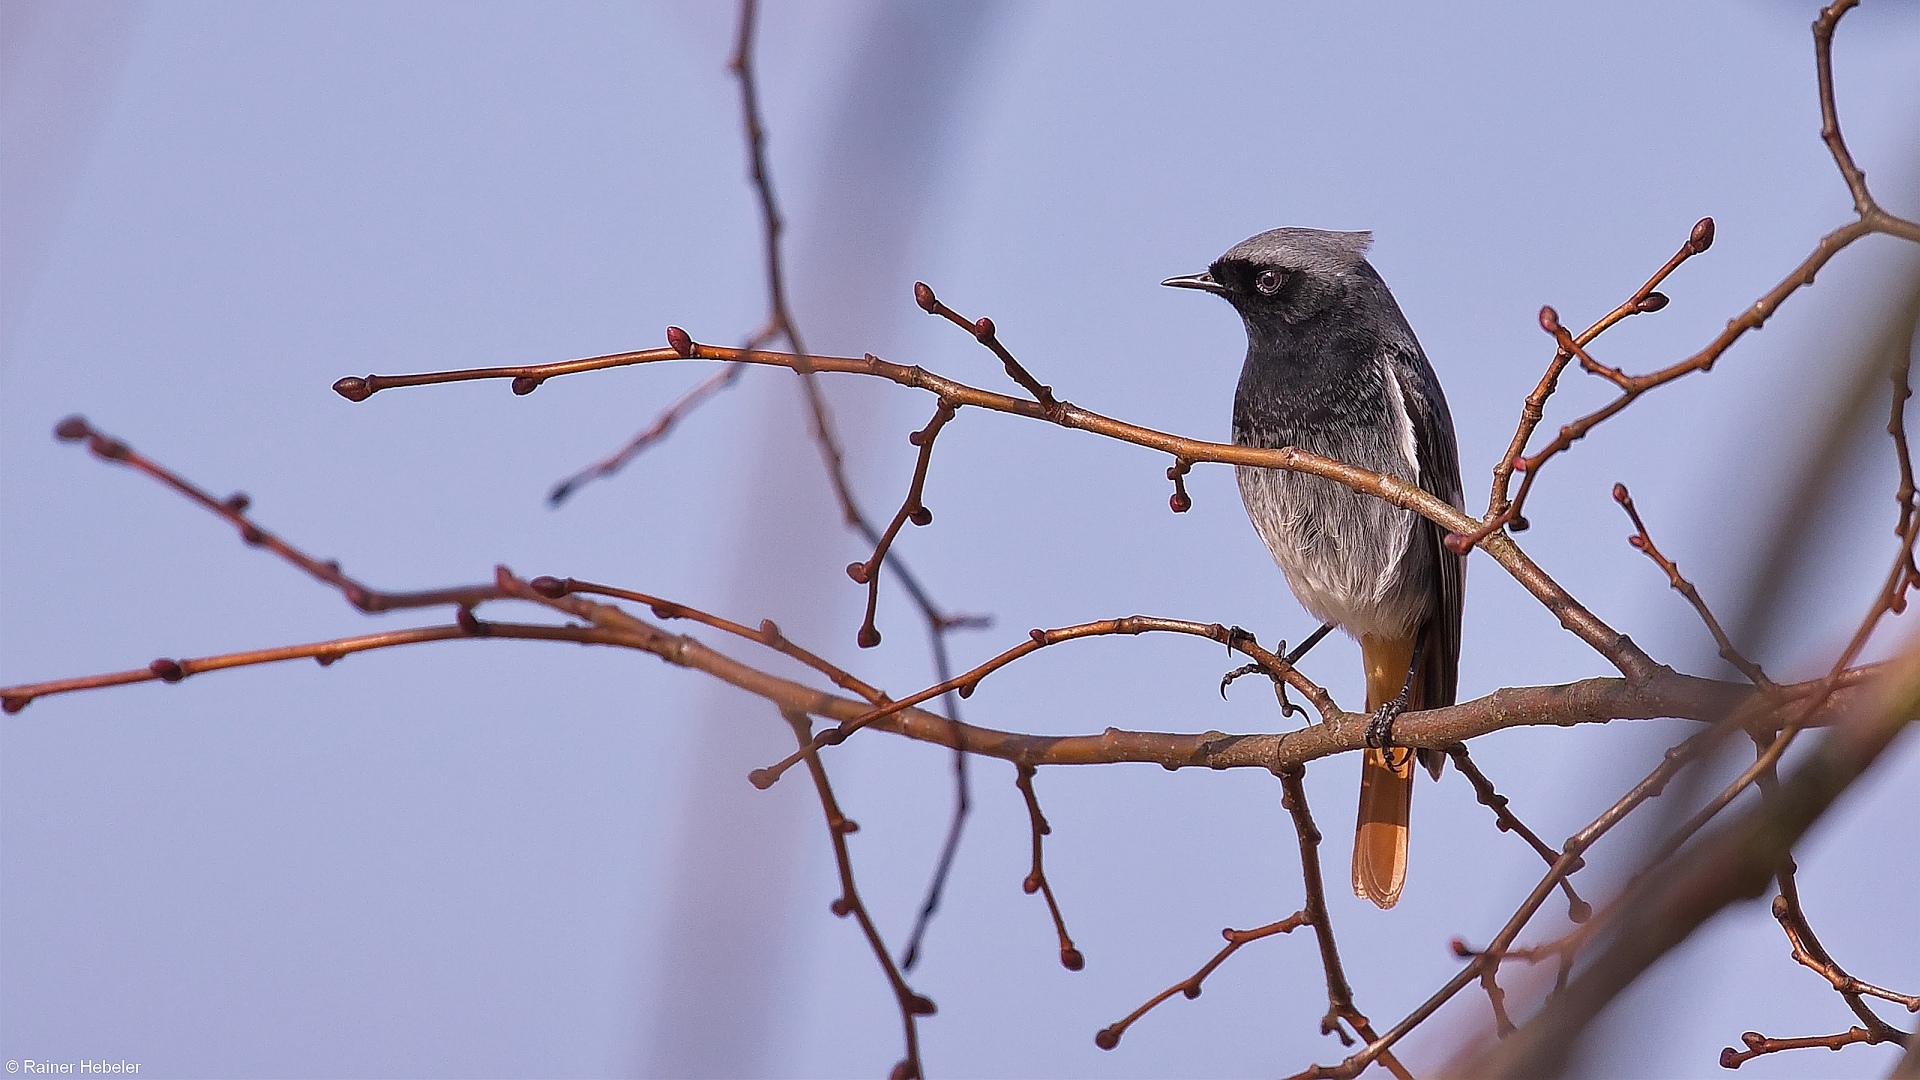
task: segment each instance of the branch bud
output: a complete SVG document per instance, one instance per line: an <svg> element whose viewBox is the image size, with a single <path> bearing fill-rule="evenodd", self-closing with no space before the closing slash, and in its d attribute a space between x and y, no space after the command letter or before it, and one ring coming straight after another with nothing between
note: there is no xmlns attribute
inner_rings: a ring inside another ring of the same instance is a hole
<svg viewBox="0 0 1920 1080"><path fill-rule="evenodd" d="M333 384L332 389L341 396L349 401L358 402L366 400L374 391L367 379L358 377L343 377Z"/></svg>
<svg viewBox="0 0 1920 1080"><path fill-rule="evenodd" d="M1688 243L1696 254L1708 250L1714 241L1715 233L1715 225L1712 217L1704 217L1696 223L1691 232Z"/></svg>
<svg viewBox="0 0 1920 1080"><path fill-rule="evenodd" d="M66 418L59 422L54 429L54 433L57 439L70 442L83 440L91 436L92 432L88 423L83 416L74 415Z"/></svg>
<svg viewBox="0 0 1920 1080"><path fill-rule="evenodd" d="M171 683L177 683L187 677L187 673L179 662L170 658L160 658L154 660L148 665L148 669L156 676L164 681Z"/></svg>
<svg viewBox="0 0 1920 1080"><path fill-rule="evenodd" d="M1654 290L1638 300L1635 306L1635 310L1640 313L1649 313L1661 310L1669 303L1669 298L1664 294Z"/></svg>
<svg viewBox="0 0 1920 1080"><path fill-rule="evenodd" d="M929 285L923 282L915 281L913 291L916 303L923 311L929 314L936 314L937 297Z"/></svg>
<svg viewBox="0 0 1920 1080"><path fill-rule="evenodd" d="M541 380L535 377L522 375L514 378L511 387L513 393L518 396L524 396L530 394L540 386Z"/></svg>
<svg viewBox="0 0 1920 1080"><path fill-rule="evenodd" d="M666 339L669 346L683 358L692 358L694 354L694 344L689 334L682 328L675 326L669 326L666 330Z"/></svg>

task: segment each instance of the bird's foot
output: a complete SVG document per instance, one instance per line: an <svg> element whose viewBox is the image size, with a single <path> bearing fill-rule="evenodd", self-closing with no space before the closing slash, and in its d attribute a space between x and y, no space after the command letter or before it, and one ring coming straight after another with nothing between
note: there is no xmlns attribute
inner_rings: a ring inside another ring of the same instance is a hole
<svg viewBox="0 0 1920 1080"><path fill-rule="evenodd" d="M1255 662L1244 665L1225 674L1219 685L1219 692L1224 700L1228 686L1243 676L1255 674L1266 674L1272 682L1284 718L1298 713L1305 715L1305 710L1291 702L1287 695L1284 680L1279 674L1262 663ZM1228 648L1232 649L1236 643L1243 640L1250 643L1257 644L1252 634L1235 625L1228 630ZM1284 650L1286 646L1283 641L1278 648Z"/></svg>
<svg viewBox="0 0 1920 1080"><path fill-rule="evenodd" d="M1399 748L1410 755L1412 751L1405 748L1396 747L1392 740L1392 725L1408 709L1409 695L1404 691L1396 698L1383 704L1371 714L1365 734L1365 742L1368 747L1384 750L1388 766L1397 768L1394 751Z"/></svg>

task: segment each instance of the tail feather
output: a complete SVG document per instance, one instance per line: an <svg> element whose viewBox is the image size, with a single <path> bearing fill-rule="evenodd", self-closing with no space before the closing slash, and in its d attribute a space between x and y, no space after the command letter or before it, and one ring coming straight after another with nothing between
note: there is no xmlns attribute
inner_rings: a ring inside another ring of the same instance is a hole
<svg viewBox="0 0 1920 1080"><path fill-rule="evenodd" d="M1413 786L1413 754L1403 749L1393 753L1399 767L1390 764L1385 751L1370 748L1364 753L1352 869L1352 883L1355 894L1384 909L1393 907L1399 900L1406 876L1411 797ZM1360 639L1367 680L1367 708L1370 713L1398 696L1406 681L1415 649L1415 641L1383 639L1367 635ZM1427 676L1424 670L1415 677L1408 709L1423 709Z"/></svg>
<svg viewBox="0 0 1920 1080"><path fill-rule="evenodd" d="M1354 893L1384 909L1394 907L1400 896L1406 875L1411 796L1413 788L1412 756L1403 750L1396 752L1400 767L1389 766L1384 751L1370 748L1364 752L1352 871Z"/></svg>

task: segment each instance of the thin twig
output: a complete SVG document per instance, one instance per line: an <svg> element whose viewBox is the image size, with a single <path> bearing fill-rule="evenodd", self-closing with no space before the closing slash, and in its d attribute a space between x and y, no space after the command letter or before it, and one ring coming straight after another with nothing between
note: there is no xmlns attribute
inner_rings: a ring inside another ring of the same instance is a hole
<svg viewBox="0 0 1920 1080"><path fill-rule="evenodd" d="M1551 868L1564 853L1546 844L1510 810L1508 799L1498 793L1496 788L1472 760L1464 743L1446 749L1460 774L1466 778L1475 789L1477 800L1495 813L1497 827L1501 832L1512 831L1522 837ZM1579 897L1568 878L1585 864L1577 859L1559 883L1569 902L1568 919L1576 924L1585 922L1592 912L1591 906Z"/></svg>
<svg viewBox="0 0 1920 1080"><path fill-rule="evenodd" d="M932 514L923 503L924 486L935 442L940 431L955 415L955 407L943 399L926 427L909 435L909 442L918 448L917 460L907 494L887 528L875 543L872 555L864 562L849 564L846 572L857 583L866 586L868 593L864 618L856 638L859 647L871 648L880 644L882 637L875 624L878 598L880 572L892 544L906 522L910 520L918 527L932 523Z"/></svg>
<svg viewBox="0 0 1920 1080"><path fill-rule="evenodd" d="M1258 646L1251 636L1236 628L1149 616L1131 616L1051 629L1032 629L1027 640L965 673L900 699L884 703L860 716L820 731L807 747L770 766L754 770L749 779L757 788L769 787L806 754L840 743L854 732L935 697L954 692L968 698L987 675L1048 645L1094 637L1169 632L1205 637L1251 657L1273 674L1298 688L1321 713L1324 723L1337 724L1346 715L1323 689L1293 668L1287 661Z"/></svg>
<svg viewBox="0 0 1920 1080"><path fill-rule="evenodd" d="M922 1077L916 1019L936 1013L935 1003L911 989L894 963L857 889L846 837L859 829L858 825L842 813L824 768L816 755L808 754L807 762L826 820L839 874L841 893L829 906L835 915L843 918L850 914L855 916L877 961L881 965L896 999L904 1031L905 1055L890 1074L897 1080ZM782 715L788 721L798 743L804 746L810 742L811 718L803 712L787 710Z"/></svg>
<svg viewBox="0 0 1920 1080"><path fill-rule="evenodd" d="M653 421L614 452L558 482L548 493L549 506L558 506L574 492L587 483L613 475L649 447L664 440L679 422L714 395L735 383L744 368L738 364L727 364L694 386L662 410Z"/></svg>
<svg viewBox="0 0 1920 1080"><path fill-rule="evenodd" d="M1240 947L1253 941L1280 934L1287 934L1309 922L1307 914L1304 909L1276 922L1250 930L1222 929L1222 935L1228 943L1192 975L1152 997L1125 1017L1095 1034L1096 1045L1105 1050L1114 1049L1129 1028L1142 1017L1178 992L1190 1000L1200 997L1203 981Z"/></svg>
<svg viewBox="0 0 1920 1080"><path fill-rule="evenodd" d="M1043 837L1051 833L1051 828L1040 808L1033 786L1036 767L1020 762L1016 767L1016 785L1023 795L1030 821L1032 866L1022 885L1023 891L1030 895L1038 890L1044 897L1057 933L1062 966L1071 971L1083 970L1085 963L1084 956L1075 946L1067 930L1061 909L1044 869Z"/></svg>
<svg viewBox="0 0 1920 1080"><path fill-rule="evenodd" d="M115 438L93 429L82 416L69 416L55 427L56 438L69 442L86 442L90 451L99 459L128 466L158 481L234 526L247 545L264 548L317 580L339 591L348 602L364 614L447 604L467 607L500 597L500 593L491 587L479 586L404 592L387 592L370 587L344 574L338 561L316 559L259 526L246 515L252 500L241 492L220 500Z"/></svg>
<svg viewBox="0 0 1920 1080"><path fill-rule="evenodd" d="M1770 1038L1751 1031L1744 1033L1742 1039L1747 1051L1735 1051L1731 1046L1722 1050L1718 1063L1725 1069L1737 1069L1747 1061L1763 1055L1787 1050L1818 1047L1836 1051L1848 1045L1877 1043L1897 1040L1883 1037L1855 1025L1846 1032L1828 1036L1791 1038Z"/></svg>
<svg viewBox="0 0 1920 1080"><path fill-rule="evenodd" d="M940 316L967 331L1001 360L1008 375L1028 391L1043 408L1050 409L1059 406L1050 387L1039 383L1012 355L998 339L994 323L987 317L969 321L939 300L930 286L923 282L915 282L914 289L916 303L927 313Z"/></svg>
<svg viewBox="0 0 1920 1080"><path fill-rule="evenodd" d="M1629 544L1649 557L1667 576L1671 588L1681 593L1693 607L1714 638L1722 658L1735 667L1762 691L1771 692L1774 686L1761 667L1746 658L1735 646L1698 592L1697 588L1680 573L1676 563L1658 550L1625 485L1616 482L1612 490L1613 498L1629 516L1636 529L1636 535L1628 538Z"/></svg>

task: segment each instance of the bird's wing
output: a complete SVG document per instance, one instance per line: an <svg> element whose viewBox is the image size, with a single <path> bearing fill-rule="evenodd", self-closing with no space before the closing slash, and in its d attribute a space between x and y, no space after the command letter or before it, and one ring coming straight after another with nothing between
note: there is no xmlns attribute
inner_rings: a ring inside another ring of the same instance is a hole
<svg viewBox="0 0 1920 1080"><path fill-rule="evenodd" d="M1395 347L1388 366L1397 382L1414 431L1419 486L1457 508L1465 509L1456 440L1451 417L1437 378L1416 343L1409 348ZM1430 544L1437 572L1437 591L1434 615L1430 620L1423 664L1425 692L1417 707L1428 708L1453 704L1456 698L1458 659L1460 650L1465 559L1444 547L1445 529L1422 518L1417 543Z"/></svg>

